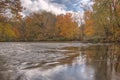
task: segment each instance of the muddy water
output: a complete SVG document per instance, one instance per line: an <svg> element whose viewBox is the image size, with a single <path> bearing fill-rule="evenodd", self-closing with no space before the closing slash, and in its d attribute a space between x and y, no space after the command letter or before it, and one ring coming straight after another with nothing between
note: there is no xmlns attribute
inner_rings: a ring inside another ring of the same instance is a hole
<svg viewBox="0 0 120 80"><path fill-rule="evenodd" d="M99 44L83 43L57 43L14 43L10 42L12 43L0 43L0 80L120 80L120 46L117 44Z"/></svg>

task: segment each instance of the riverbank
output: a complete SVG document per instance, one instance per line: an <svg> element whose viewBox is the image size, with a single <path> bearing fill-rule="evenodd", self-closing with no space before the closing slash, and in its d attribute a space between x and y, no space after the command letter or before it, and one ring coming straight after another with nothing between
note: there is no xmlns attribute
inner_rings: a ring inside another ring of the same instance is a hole
<svg viewBox="0 0 120 80"><path fill-rule="evenodd" d="M78 41L74 40L76 41L72 40L45 40L33 41L29 41L19 40L21 41L17 40L19 41L0 41L1 42L28 42L32 43L30 42L39 43L37 42L43 43L41 42L46 43L59 43L57 42L62 43L120 43L120 41L95 41L93 40L94 41L90 40L86 41L88 40L84 41Z"/></svg>

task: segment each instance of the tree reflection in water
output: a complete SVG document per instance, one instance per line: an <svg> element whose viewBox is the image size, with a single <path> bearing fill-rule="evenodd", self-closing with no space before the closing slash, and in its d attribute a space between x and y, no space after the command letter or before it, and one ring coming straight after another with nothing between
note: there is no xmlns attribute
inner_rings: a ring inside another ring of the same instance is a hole
<svg viewBox="0 0 120 80"><path fill-rule="evenodd" d="M36 63L27 64L23 64L25 68L15 70L14 68L14 66L12 71L10 68L11 64L10 59L7 59L7 57L0 56L0 79L5 80L120 80L120 45L116 44L105 45L103 44L91 44L93 45L81 46L71 46L59 48L60 49L58 50L62 52L55 51L51 51L54 49L50 50L48 51L50 52L44 51L50 54L53 52L58 53L60 53L65 56L61 58L49 58L52 59L49 63L46 58L46 61L39 61L45 64L36 65ZM15 65L11 65L13 66ZM21 66L20 64L19 66ZM6 66L7 65L9 66Z"/></svg>
<svg viewBox="0 0 120 80"><path fill-rule="evenodd" d="M119 72L120 74L120 66L119 68L120 60L119 62L120 58L120 48L119 48L120 46L118 45L113 44L113 45L108 46L102 45L104 46L97 46L89 48L90 50L89 49L87 53L86 51L87 57L88 55L87 59L90 59L88 58L92 59L92 63L94 63L95 75L95 80L118 80L120 79L117 75Z"/></svg>

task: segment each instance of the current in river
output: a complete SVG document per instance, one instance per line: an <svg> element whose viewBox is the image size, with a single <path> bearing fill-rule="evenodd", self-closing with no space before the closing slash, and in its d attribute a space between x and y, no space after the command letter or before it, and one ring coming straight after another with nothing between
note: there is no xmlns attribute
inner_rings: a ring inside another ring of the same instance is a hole
<svg viewBox="0 0 120 80"><path fill-rule="evenodd" d="M95 44L89 43L69 42L61 43L63 42L2 42L0 44L0 80L120 80L120 45L118 44L110 44L104 43L106 44L99 43Z"/></svg>

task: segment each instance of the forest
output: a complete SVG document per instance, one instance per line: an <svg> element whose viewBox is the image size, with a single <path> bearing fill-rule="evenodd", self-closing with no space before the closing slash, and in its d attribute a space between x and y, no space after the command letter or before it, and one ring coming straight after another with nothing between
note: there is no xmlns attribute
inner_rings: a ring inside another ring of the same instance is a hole
<svg viewBox="0 0 120 80"><path fill-rule="evenodd" d="M85 10L84 15L84 19L85 23L81 24L80 28L78 24L78 23L72 19L72 14L70 13L58 15L55 15L49 12L44 11L40 12L35 12L23 18L21 14L19 13L25 8L21 6L21 4L20 0L0 0L0 40L1 42L8 41L74 41L93 42L119 42L120 40L120 0L93 0L94 3L92 7L92 10ZM8 13L9 11L11 15L6 14Z"/></svg>

